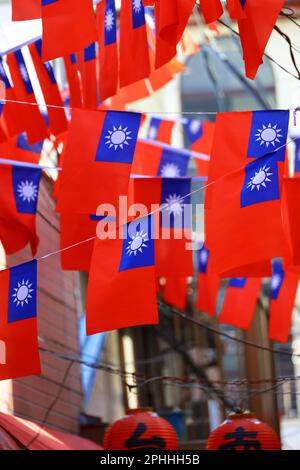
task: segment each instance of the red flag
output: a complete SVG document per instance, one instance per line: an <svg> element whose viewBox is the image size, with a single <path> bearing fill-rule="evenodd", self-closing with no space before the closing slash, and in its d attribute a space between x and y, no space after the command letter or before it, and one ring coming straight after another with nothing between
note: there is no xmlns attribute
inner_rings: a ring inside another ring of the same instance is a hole
<svg viewBox="0 0 300 470"><path fill-rule="evenodd" d="M245 66L246 76L251 79L255 78L257 71L263 60L263 55L274 26L280 13L280 12L284 5L284 0L264 0L264 3L259 0L242 0L242 4L245 12L245 18L239 20L238 22L240 38L243 50L243 55Z"/></svg>
<svg viewBox="0 0 300 470"><path fill-rule="evenodd" d="M229 282L221 312L218 318L219 323L224 323L246 330L250 327L255 311L261 288L261 279L232 278Z"/></svg>
<svg viewBox="0 0 300 470"><path fill-rule="evenodd" d="M141 117L138 113L107 111L73 110L69 133L63 160L63 169L60 180L57 209L60 212L83 214L95 214L100 203L111 204L118 208L119 196L127 195L129 178ZM76 195L74 198L74 188L76 188Z"/></svg>
<svg viewBox="0 0 300 470"><path fill-rule="evenodd" d="M0 186L2 189L0 199L0 239L7 255L12 254L20 250L30 242L33 256L36 253L39 239L36 233L36 218L37 202L41 173L40 169L27 168L23 167L6 165L0 165Z"/></svg>
<svg viewBox="0 0 300 470"><path fill-rule="evenodd" d="M227 0L227 7L229 14L232 19L238 19L236 20L242 19L247 17L243 8L243 0Z"/></svg>
<svg viewBox="0 0 300 470"><path fill-rule="evenodd" d="M176 47L182 36L195 4L195 0L157 0L155 3L156 37L156 68L160 67L168 62L176 56Z"/></svg>
<svg viewBox="0 0 300 470"><path fill-rule="evenodd" d="M147 137L148 139L170 144L175 123L174 121L166 120L160 118L152 117L149 124L148 132Z"/></svg>
<svg viewBox="0 0 300 470"><path fill-rule="evenodd" d="M55 78L51 64L47 62L43 63L41 59L41 39L29 45L29 48L33 62L44 97L47 108L50 129L55 135L65 131L67 128L67 121L64 109L58 109L63 106L63 104L59 89ZM50 106L57 106L58 108L52 107Z"/></svg>
<svg viewBox="0 0 300 470"><path fill-rule="evenodd" d="M93 0L41 0L42 10L43 37L42 54L43 61L48 61L58 57L63 57L82 50L97 39L96 25L93 7Z"/></svg>
<svg viewBox="0 0 300 470"><path fill-rule="evenodd" d="M300 178L286 178L284 181L284 214L287 220L285 225L287 228L287 233L291 244L292 258L292 263L295 267L300 265L300 249L299 244L300 222L299 210L300 210Z"/></svg>
<svg viewBox="0 0 300 470"><path fill-rule="evenodd" d="M69 55L71 56L64 57L64 62L66 73L67 78L69 86L70 96L70 106L73 107L81 108L82 106L81 85L80 81L78 65L77 58L76 54Z"/></svg>
<svg viewBox="0 0 300 470"><path fill-rule="evenodd" d="M16 100L31 103L34 105L20 105L18 116L18 118L23 124L21 129L25 130L30 144L35 143L44 139L48 136L48 132L45 121L38 107L31 81L23 55L20 49L12 53L7 55L7 61L14 86Z"/></svg>
<svg viewBox="0 0 300 470"><path fill-rule="evenodd" d="M298 286L299 277L299 273L283 269L280 262L277 261L273 263L273 273L271 285L270 302L269 336L273 341L286 342L288 341L292 318Z"/></svg>
<svg viewBox="0 0 300 470"><path fill-rule="evenodd" d="M99 63L100 69L99 73L100 97L101 102L110 97L116 94L117 90L119 69L118 61L117 40L117 29L115 0L104 0L97 5L97 20L99 39Z"/></svg>
<svg viewBox="0 0 300 470"><path fill-rule="evenodd" d="M120 228L124 232L124 239L120 239L122 234L118 233L117 239L96 240L95 242L88 284L86 322L88 335L110 330L139 325L159 323L156 304L156 290L154 260L154 242L151 236L151 217L138 220Z"/></svg>
<svg viewBox="0 0 300 470"><path fill-rule="evenodd" d="M187 298L187 278L172 277L165 280L165 284L163 288L163 298L166 303L173 306L179 310L183 310L186 308Z"/></svg>
<svg viewBox="0 0 300 470"><path fill-rule="evenodd" d="M184 127L190 145L190 149L195 152L199 153L207 157L211 156L214 134L215 127L215 123L206 121L192 120L186 120ZM207 176L209 167L209 159L194 158L197 170L198 176Z"/></svg>
<svg viewBox="0 0 300 470"><path fill-rule="evenodd" d="M201 0L200 4L203 15L206 23L211 23L217 20L223 13L223 8L220 0Z"/></svg>
<svg viewBox="0 0 300 470"><path fill-rule="evenodd" d="M41 0L12 0L12 21L21 21L41 18Z"/></svg>
<svg viewBox="0 0 300 470"><path fill-rule="evenodd" d="M4 158L18 161L31 163L38 164L39 162L43 145L43 142L40 142L34 145L29 145L27 139L27 138L25 133L10 139L0 145L0 158Z"/></svg>
<svg viewBox="0 0 300 470"><path fill-rule="evenodd" d="M197 288L197 298L196 305L197 309L213 317L216 313L218 294L220 286L220 278L209 270L209 252L204 246L199 252L199 268Z"/></svg>
<svg viewBox="0 0 300 470"><path fill-rule="evenodd" d="M82 88L83 96L83 107L91 109L97 109L98 105L98 91L97 76L96 72L97 68L96 63L96 43L93 43L83 50L85 51L78 53L80 73L81 73Z"/></svg>
<svg viewBox="0 0 300 470"><path fill-rule="evenodd" d="M124 87L145 78L149 77L150 73L150 64L145 18L144 7L142 1L128 0L123 0L122 3L120 17L120 87Z"/></svg>
<svg viewBox="0 0 300 470"><path fill-rule="evenodd" d="M284 257L287 253L287 245L283 230L281 211L281 199L284 152L284 146L287 136L289 117L289 111L257 111L259 112L225 113L218 115L211 161L209 171L209 182L213 183L207 188L205 200L206 242L211 254L211 263L218 274L227 277L239 276L243 277L270 276L270 259L277 257Z"/></svg>
<svg viewBox="0 0 300 470"><path fill-rule="evenodd" d="M38 346L37 319L37 261L32 261L0 272L0 380L10 379L18 377L36 374L41 374Z"/></svg>

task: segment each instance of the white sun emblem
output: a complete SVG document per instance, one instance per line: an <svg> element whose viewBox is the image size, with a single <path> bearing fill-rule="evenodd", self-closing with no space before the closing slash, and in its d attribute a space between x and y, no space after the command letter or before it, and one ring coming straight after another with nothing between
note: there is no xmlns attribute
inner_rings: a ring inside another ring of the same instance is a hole
<svg viewBox="0 0 300 470"><path fill-rule="evenodd" d="M192 120L190 123L190 130L192 134L195 134L200 130L201 126L201 122L196 120Z"/></svg>
<svg viewBox="0 0 300 470"><path fill-rule="evenodd" d="M106 12L105 17L105 28L107 31L111 31L113 28L115 19L114 18L114 13L112 9L108 9Z"/></svg>
<svg viewBox="0 0 300 470"><path fill-rule="evenodd" d="M169 195L166 199L166 203L168 204L166 207L166 209L170 214L179 215L183 212L183 199L180 195L172 194L174 195Z"/></svg>
<svg viewBox="0 0 300 470"><path fill-rule="evenodd" d="M16 303L16 304L18 308L20 304L22 308L26 302L27 305L28 304L28 300L33 298L32 297L31 293L35 291L30 287L32 287L32 283L28 282L30 281L28 280L25 281L23 278L22 282L18 282L17 286L14 290L14 294L12 294L13 299L14 298L13 302Z"/></svg>
<svg viewBox="0 0 300 470"><path fill-rule="evenodd" d="M251 178L247 186L247 188L251 189L252 192L255 188L259 191L261 186L265 188L267 187L266 183L271 181L272 180L268 177L272 175L272 174L273 173L269 172L270 168L265 166L261 167L259 171L255 172L255 176L251 177Z"/></svg>
<svg viewBox="0 0 300 470"><path fill-rule="evenodd" d="M272 278L271 283L271 289L273 290L277 290L281 283L281 276L279 274L275 274Z"/></svg>
<svg viewBox="0 0 300 470"><path fill-rule="evenodd" d="M116 150L120 147L123 151L124 145L129 145L129 140L132 140L131 133L132 132L128 130L128 127L122 128L122 125L118 126L120 127L113 126L113 130L109 130L108 133L105 138L108 140L105 142L109 147L109 149L114 148L114 150Z"/></svg>
<svg viewBox="0 0 300 470"><path fill-rule="evenodd" d="M142 0L133 0L133 9L135 13L139 14L141 12L142 6Z"/></svg>
<svg viewBox="0 0 300 470"><path fill-rule="evenodd" d="M148 241L148 237L146 233L141 230L141 231L136 233L135 235L131 236L131 240L128 243L127 250L126 248L126 252L130 257L133 253L135 257L136 256L138 252L143 253L143 248L147 248L147 246L146 242Z"/></svg>
<svg viewBox="0 0 300 470"><path fill-rule="evenodd" d="M172 163L167 163L162 167L161 172L161 176L170 178L173 177L179 177L180 175L180 170L178 166L176 164Z"/></svg>
<svg viewBox="0 0 300 470"><path fill-rule="evenodd" d="M268 148L270 144L274 147L275 147L276 143L280 143L280 138L284 137L281 133L282 129L278 129L276 123L273 127L269 122L268 126L262 125L262 129L257 129L257 134L255 134L255 137L257 137L256 141L260 142L260 146L264 145Z"/></svg>
<svg viewBox="0 0 300 470"><path fill-rule="evenodd" d="M33 201L37 198L38 192L37 186L31 181L25 180L27 181L23 181L19 184L17 189L19 197L25 202L25 201L29 202L29 203Z"/></svg>

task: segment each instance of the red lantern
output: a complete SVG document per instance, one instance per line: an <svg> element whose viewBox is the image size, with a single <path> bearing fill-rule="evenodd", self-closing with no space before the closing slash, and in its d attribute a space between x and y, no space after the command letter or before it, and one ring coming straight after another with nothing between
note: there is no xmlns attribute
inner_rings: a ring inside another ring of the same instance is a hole
<svg viewBox="0 0 300 470"><path fill-rule="evenodd" d="M238 451L261 450L280 450L281 446L278 436L272 428L266 424L255 418L254 414L248 412L242 413L232 414L216 429L211 433L206 446L207 450L234 450Z"/></svg>
<svg viewBox="0 0 300 470"><path fill-rule="evenodd" d="M104 446L105 450L129 450L133 451L138 450L174 450L178 449L178 438L175 429L165 419L161 418L155 413L148 409L135 409L133 410L128 410L125 417L114 422L106 431L104 439Z"/></svg>

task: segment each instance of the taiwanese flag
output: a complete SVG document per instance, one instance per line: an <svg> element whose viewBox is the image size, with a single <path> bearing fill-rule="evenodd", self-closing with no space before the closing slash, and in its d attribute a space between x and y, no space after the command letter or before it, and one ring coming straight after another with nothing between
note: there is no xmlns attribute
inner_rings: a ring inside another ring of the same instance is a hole
<svg viewBox="0 0 300 470"><path fill-rule="evenodd" d="M218 274L224 277L270 277L270 259L287 256L287 247L282 225L281 206L282 179L284 167L285 147L288 129L289 111L260 111L258 112L224 113L218 114L208 180L211 185L207 188L205 198L206 242L211 254L211 263Z"/></svg>
<svg viewBox="0 0 300 470"><path fill-rule="evenodd" d="M21 21L41 18L42 11L41 6L41 0L12 0L12 21Z"/></svg>
<svg viewBox="0 0 300 470"><path fill-rule="evenodd" d="M281 10L284 5L284 0L264 0L263 2L260 0L240 0L245 13L245 17L238 20L240 38L243 50L243 56L245 64L246 76L251 79L255 78L257 71L263 60L263 55L269 39Z"/></svg>
<svg viewBox="0 0 300 470"><path fill-rule="evenodd" d="M48 134L46 123L38 107L31 81L25 61L21 50L18 50L13 53L7 55L7 61L14 86L16 100L31 103L34 105L20 105L18 117L23 124L22 127L26 132L29 144L33 144L46 138Z"/></svg>
<svg viewBox="0 0 300 470"><path fill-rule="evenodd" d="M158 318L156 300L156 294L154 241L152 237L152 217L144 217L121 227L116 239L95 240L94 248L88 283L86 320L87 331L88 335L111 330L147 324L158 324Z"/></svg>
<svg viewBox="0 0 300 470"><path fill-rule="evenodd" d="M158 68L170 61L175 57L177 52L176 47L182 36L195 4L195 0L157 0L155 3L156 38L156 59L155 64L157 69Z"/></svg>
<svg viewBox="0 0 300 470"><path fill-rule="evenodd" d="M221 312L218 318L219 323L224 323L246 330L250 327L255 311L261 288L261 279L232 278L229 282L226 292L224 301Z"/></svg>
<svg viewBox="0 0 300 470"><path fill-rule="evenodd" d="M206 121L194 120L186 120L184 123L184 128L191 150L198 153L203 155L209 157L211 156L214 134L215 127L215 123ZM197 169L198 176L208 176L209 159L194 158Z"/></svg>
<svg viewBox="0 0 300 470"><path fill-rule="evenodd" d="M147 138L151 140L162 142L170 145L175 122L154 117L152 117L150 121L148 131Z"/></svg>
<svg viewBox="0 0 300 470"><path fill-rule="evenodd" d="M116 94L118 85L118 76L119 72L117 42L117 25L116 21L117 17L116 13L115 0L104 0L97 5L97 20L99 40L99 63L100 69L99 73L100 95L100 101L102 102L106 99Z"/></svg>
<svg viewBox="0 0 300 470"><path fill-rule="evenodd" d="M19 111L23 108L19 103L9 102L9 101L5 103L5 107L1 102L0 104L1 116L4 120L8 135L12 137L18 134L24 130L24 124L21 119L18 119L19 115ZM0 80L4 83L5 91L5 99L7 100L16 101L16 97L15 90L7 74L3 64L2 58L0 56ZM5 135L0 130L0 142L6 140Z"/></svg>
<svg viewBox="0 0 300 470"><path fill-rule="evenodd" d="M48 62L43 63L41 59L41 51L42 43L40 39L28 46L30 51L33 62L42 91L47 108L50 129L53 134L58 134L67 130L67 121L64 109L59 109L59 107L63 107L63 102L53 70L52 65Z"/></svg>
<svg viewBox="0 0 300 470"><path fill-rule="evenodd" d="M95 214L99 204L112 204L118 208L119 196L127 196L129 178L141 119L141 115L137 113L106 111L73 110L67 142L63 160L63 170L61 174L57 208L58 212L70 213Z"/></svg>
<svg viewBox="0 0 300 470"><path fill-rule="evenodd" d="M201 0L200 4L203 15L206 23L211 23L217 20L223 13L223 9L222 4L220 0Z"/></svg>
<svg viewBox="0 0 300 470"><path fill-rule="evenodd" d="M150 65L148 45L146 28L144 7L142 1L130 0L122 0L120 19L120 87L124 87L145 78L149 77L150 73Z"/></svg>
<svg viewBox="0 0 300 470"><path fill-rule="evenodd" d="M71 54L71 55L64 57L64 64L67 78L69 86L70 98L70 106L73 107L81 108L82 104L81 88L81 84L79 74L78 63L76 54Z"/></svg>
<svg viewBox="0 0 300 470"><path fill-rule="evenodd" d="M246 18L246 16L245 12L243 8L245 2L242 0L227 0L227 9L231 18L231 19L235 19L237 20Z"/></svg>
<svg viewBox="0 0 300 470"><path fill-rule="evenodd" d="M287 228L287 233L291 245L292 263L293 266L300 266L300 248L299 244L300 222L300 178L285 178L284 181L284 202L283 206L284 216L286 217L285 224Z"/></svg>
<svg viewBox="0 0 300 470"><path fill-rule="evenodd" d="M29 144L25 133L24 133L10 139L0 145L0 158L8 159L23 162L38 164L39 162L43 145L43 142L39 142L33 145Z"/></svg>
<svg viewBox="0 0 300 470"><path fill-rule="evenodd" d="M97 216L81 214L61 214L60 219L60 226L61 232L60 236L61 244L61 265L63 270L67 270L89 272L94 242L98 220ZM77 244L78 245L66 250L63 249ZM85 243L79 243L85 241Z"/></svg>
<svg viewBox="0 0 300 470"><path fill-rule="evenodd" d="M287 342L288 340L291 324L293 311L298 287L299 273L294 272L292 271L284 270L281 262L276 260L273 264L273 274L271 283L270 300L270 310L269 331L269 335L272 340L280 342Z"/></svg>
<svg viewBox="0 0 300 470"><path fill-rule="evenodd" d="M56 58L70 55L72 53L82 50L97 39L96 25L93 7L93 0L41 0L42 12L43 38L42 55L43 61L48 61Z"/></svg>
<svg viewBox="0 0 300 470"><path fill-rule="evenodd" d="M98 105L98 92L97 75L96 71L97 67L96 64L96 43L93 43L83 50L85 51L78 54L82 85L83 101L83 107L91 109L97 109Z"/></svg>
<svg viewBox="0 0 300 470"><path fill-rule="evenodd" d="M35 255L37 248L39 239L36 233L36 215L41 169L27 168L18 166L0 165L0 185L1 189L0 202L0 239L8 256L20 250L30 243L31 245L32 254Z"/></svg>
<svg viewBox="0 0 300 470"><path fill-rule="evenodd" d="M41 373L38 346L37 317L37 263L35 260L0 272L0 380L10 379L18 377L32 375Z"/></svg>
<svg viewBox="0 0 300 470"><path fill-rule="evenodd" d="M220 286L220 277L209 271L209 252L204 246L199 252L199 267L198 271L197 294L197 298L196 305L197 309L213 317L216 313L218 294Z"/></svg>
<svg viewBox="0 0 300 470"><path fill-rule="evenodd" d="M156 264L155 262L156 274L159 277L187 277L192 276L194 272L191 245L191 200L189 195L191 191L191 180L188 178L138 178L134 180L134 200L135 204L143 204L148 212L155 210L155 227L157 231L155 243L155 248ZM156 209L162 207L161 213Z"/></svg>
<svg viewBox="0 0 300 470"><path fill-rule="evenodd" d="M187 278L183 277L184 278L178 277L170 277L165 280L163 291L163 298L166 303L180 310L185 310L187 302Z"/></svg>

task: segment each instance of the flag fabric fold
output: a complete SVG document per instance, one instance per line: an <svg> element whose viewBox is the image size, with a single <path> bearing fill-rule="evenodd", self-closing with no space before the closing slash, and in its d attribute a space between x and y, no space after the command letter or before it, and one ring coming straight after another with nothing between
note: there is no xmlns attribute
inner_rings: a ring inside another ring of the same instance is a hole
<svg viewBox="0 0 300 470"><path fill-rule="evenodd" d="M201 0L200 3L201 10L204 17L206 23L211 23L216 21L223 13L223 9L222 4L220 0Z"/></svg>
<svg viewBox="0 0 300 470"><path fill-rule="evenodd" d="M74 52L73 54L64 57L64 64L67 78L69 86L70 98L70 107L82 108L81 83L79 75L78 61L77 56Z"/></svg>
<svg viewBox="0 0 300 470"><path fill-rule="evenodd" d="M183 277L184 278L178 277L170 277L165 279L165 283L163 289L163 298L166 303L180 310L185 310L187 302L187 291L188 287L187 278Z"/></svg>
<svg viewBox="0 0 300 470"><path fill-rule="evenodd" d="M37 19L41 18L42 10L41 4L41 0L12 0L12 21L23 21L28 20Z"/></svg>

